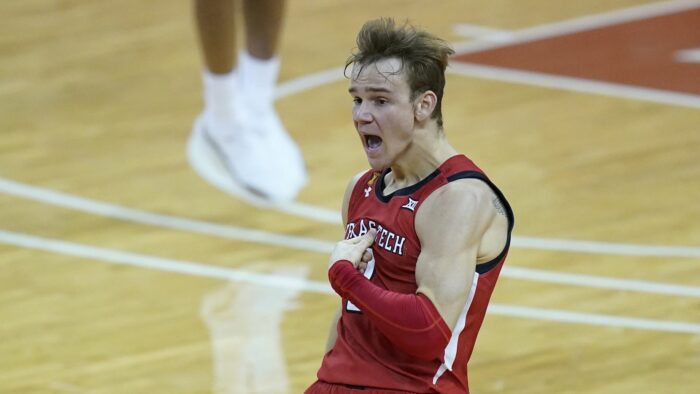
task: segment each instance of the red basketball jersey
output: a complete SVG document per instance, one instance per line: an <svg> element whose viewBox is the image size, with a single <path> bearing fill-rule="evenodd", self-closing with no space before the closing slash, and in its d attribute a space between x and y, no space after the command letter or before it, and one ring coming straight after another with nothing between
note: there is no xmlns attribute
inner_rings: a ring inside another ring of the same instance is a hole
<svg viewBox="0 0 700 394"><path fill-rule="evenodd" d="M509 248L513 219L512 211L503 195L474 163L462 154L450 158L426 178L411 187L398 190L388 195L383 194L385 176L390 170L381 172L369 171L358 180L350 197L345 239L362 235L372 228L378 229L373 247L374 263L370 263L365 274L373 283L390 291L411 294L416 293L415 267L421 248L414 226L415 215L422 203L433 191L452 181L467 178L480 179L489 185L504 205L509 222L508 240L502 252L494 260L477 266L468 298L456 325L452 330L451 338L441 357L429 361L419 360L406 354L392 344L391 339L382 334L362 312L346 299L342 300L342 314L337 327L337 339L334 347L325 356L317 376L322 381L338 384L421 393L468 393L467 366L493 290Z"/></svg>

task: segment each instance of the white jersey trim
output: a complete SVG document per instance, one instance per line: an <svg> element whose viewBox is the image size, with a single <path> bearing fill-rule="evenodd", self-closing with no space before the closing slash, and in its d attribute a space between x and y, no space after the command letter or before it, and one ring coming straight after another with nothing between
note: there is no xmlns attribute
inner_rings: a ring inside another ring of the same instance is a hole
<svg viewBox="0 0 700 394"><path fill-rule="evenodd" d="M474 272L473 282L466 302L452 331L450 340L444 352L444 361L439 368L433 378L433 384L436 384L438 379L441 377L446 370L452 371L453 364L457 354L459 337L466 325L466 321L467 315L473 301L476 292L479 276L478 272Z"/></svg>

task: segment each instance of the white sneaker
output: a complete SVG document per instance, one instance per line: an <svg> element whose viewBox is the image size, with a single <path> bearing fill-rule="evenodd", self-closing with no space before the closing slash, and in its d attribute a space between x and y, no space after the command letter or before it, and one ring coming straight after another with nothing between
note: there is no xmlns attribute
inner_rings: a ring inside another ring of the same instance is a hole
<svg viewBox="0 0 700 394"><path fill-rule="evenodd" d="M307 174L302 155L297 145L285 130L273 108L268 111L254 114L249 111L239 110L236 115L228 119L222 119L206 111L202 114L205 135L226 166L234 180L251 191L275 202L292 201L307 182Z"/></svg>

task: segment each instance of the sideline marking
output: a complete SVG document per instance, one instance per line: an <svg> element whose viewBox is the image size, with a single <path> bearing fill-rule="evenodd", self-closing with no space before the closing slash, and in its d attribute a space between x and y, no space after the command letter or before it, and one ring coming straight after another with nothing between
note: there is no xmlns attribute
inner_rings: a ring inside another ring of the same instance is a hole
<svg viewBox="0 0 700 394"><path fill-rule="evenodd" d="M143 267L217 278L228 278L223 276L228 272L225 268L203 265L199 267L199 263L164 259L152 256L139 255L127 252L88 246L65 241L0 230L0 242L17 246L116 262L127 261L132 261L134 265ZM598 288L697 298L700 298L700 287L638 280L620 279L589 275L556 272L530 268L505 265L501 276L515 279ZM227 279L252 282L262 285L267 283L265 277L260 277L246 271L233 270L234 273L242 272L243 277L235 277ZM304 242L307 238L295 237L300 239L296 249L327 254L332 251L334 244L327 241L325 250L319 251L305 248L313 243ZM275 286L291 286L295 288L307 286L319 286L319 283L310 284L306 281L298 282L291 280ZM266 244L281 246L274 242L263 237L254 241ZM330 291L330 287L326 286L322 291Z"/></svg>
<svg viewBox="0 0 700 394"><path fill-rule="evenodd" d="M221 237L226 238L286 247L300 250L326 253L330 252L335 244L330 242L295 236L290 236L263 231L219 224L179 217L149 212L97 201L20 183L0 178L0 192L40 202L65 208L131 222Z"/></svg>
<svg viewBox="0 0 700 394"><path fill-rule="evenodd" d="M0 177L0 192L19 197L61 207L132 222L232 239L324 253L332 251L335 243L311 238L278 234L265 231L207 222L198 220L148 212L62 193L5 179ZM662 257L700 258L700 247L662 246L590 241L571 240L518 236L513 236L511 246L515 248L537 249L598 254L614 254L634 256ZM340 224L340 216L338 220L336 224Z"/></svg>
<svg viewBox="0 0 700 394"><path fill-rule="evenodd" d="M455 44L456 56L472 53L559 36L602 28L608 26L691 10L700 7L700 0L679 0L645 5L575 18L567 20L511 31L466 24L455 25L454 29L457 33L477 37L474 41ZM448 69L459 75L487 79L586 93L694 108L700 108L700 96L681 92L606 82L583 78L570 77L503 67L491 66L461 61L451 63ZM700 62L700 55L692 50L680 51L675 58L682 62Z"/></svg>
<svg viewBox="0 0 700 394"><path fill-rule="evenodd" d="M675 54L675 57L678 62L691 63L700 63L700 48L695 48L693 49L687 49L679 51Z"/></svg>
<svg viewBox="0 0 700 394"><path fill-rule="evenodd" d="M682 285L667 283L628 279L622 279L582 274L565 273L507 265L503 267L502 276L514 279L570 285L585 287L630 291L697 298L700 298L700 287Z"/></svg>
<svg viewBox="0 0 700 394"><path fill-rule="evenodd" d="M466 62L450 63L448 71L454 74L465 76L550 88L561 90L596 94L606 96L629 99L694 108L700 108L700 96L696 95L642 87L598 81L581 78L553 75L544 73L492 66L488 66Z"/></svg>
<svg viewBox="0 0 700 394"><path fill-rule="evenodd" d="M515 36L513 31L493 28L469 23L460 23L453 26L453 31L455 34L465 38L473 38L481 41L511 43Z"/></svg>
<svg viewBox="0 0 700 394"><path fill-rule="evenodd" d="M38 237L0 230L0 242L25 248L75 256L105 262L196 276L228 280L295 291L306 291L330 295L336 294L328 284L309 280L299 276L284 276L252 272L231 268L212 266L190 261L176 260L121 251ZM690 322L654 320L575 312L500 304L489 305L488 313L497 315L574 323L680 333L700 334L700 324Z"/></svg>
<svg viewBox="0 0 700 394"><path fill-rule="evenodd" d="M610 315L574 312L552 309L527 307L511 305L497 304L492 304L487 308L487 313L512 317L519 317L540 320L613 327L633 328L643 330L659 331L683 333L699 334L700 325L695 323L679 321L666 321L650 319L632 318Z"/></svg>
<svg viewBox="0 0 700 394"><path fill-rule="evenodd" d="M493 31L502 33L507 31L511 36L511 41L471 41L453 45L457 56L464 54L478 52L514 44L518 44L552 37L581 32L644 19L690 10L700 7L700 0L677 0L664 2L648 4L634 7L626 8L549 23L534 26L513 31L493 29Z"/></svg>
<svg viewBox="0 0 700 394"><path fill-rule="evenodd" d="M330 294L332 290L329 285L308 280L304 278L277 276L203 264L185 260L177 260L79 244L65 241L0 230L0 243L55 253L68 255L118 264L209 278L229 280L279 288L295 290L300 289L313 292Z"/></svg>
<svg viewBox="0 0 700 394"><path fill-rule="evenodd" d="M511 247L527 249L560 251L599 254L610 254L632 256L655 257L681 257L700 258L700 247L673 246L647 245L598 241L573 240L544 238L521 236L512 236Z"/></svg>

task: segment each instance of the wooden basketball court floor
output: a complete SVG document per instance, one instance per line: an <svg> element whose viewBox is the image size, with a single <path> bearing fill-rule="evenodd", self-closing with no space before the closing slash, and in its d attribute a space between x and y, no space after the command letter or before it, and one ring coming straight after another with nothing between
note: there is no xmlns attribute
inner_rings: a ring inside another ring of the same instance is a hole
<svg viewBox="0 0 700 394"><path fill-rule="evenodd" d="M452 143L482 166L511 199L517 219L513 249L493 299L469 368L473 393L692 393L700 387L700 96L698 1L593 0L582 2L541 1L414 1L324 0L290 1L281 52L283 61L277 110L303 150L311 180L295 204L275 208L228 192L189 133L201 106L200 60L188 1L7 0L0 2L0 358L0 393L299 393L313 381L322 356L330 320L339 301L326 284L326 258L331 247L343 234L337 213L347 180L367 165L350 121L347 83L337 71L354 45L354 35L364 21L379 16L407 18L454 43L462 55L450 67L444 110L446 132ZM614 40L620 45L592 61L589 49ZM660 54L643 37L645 31L662 43L681 41ZM663 24L635 31L630 26L649 22ZM647 66L649 58L666 60L665 66ZM591 61L602 71L588 75ZM647 74L631 77L640 66Z"/></svg>

